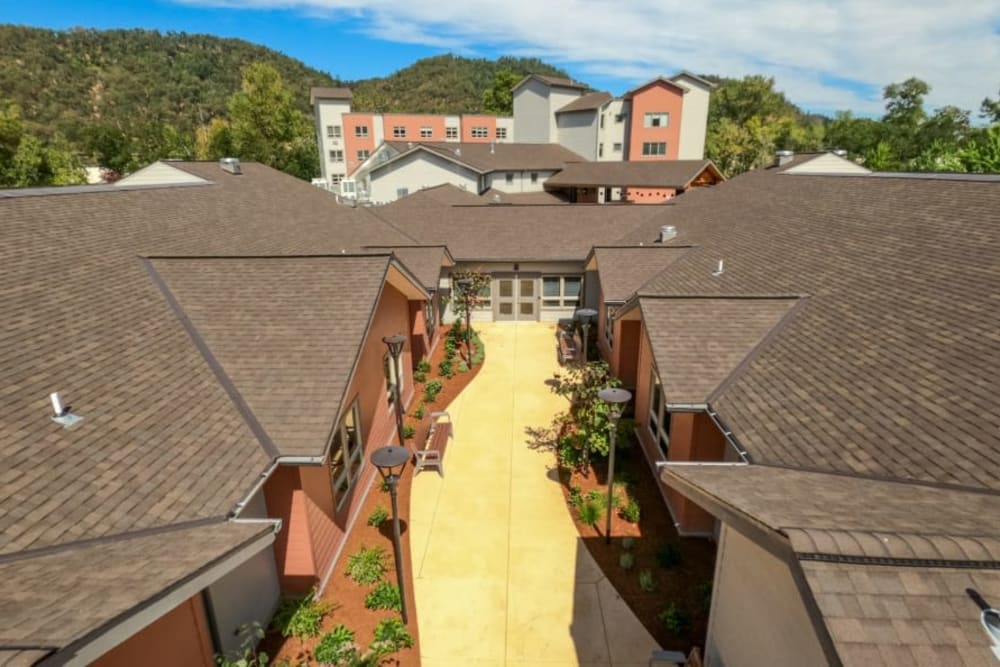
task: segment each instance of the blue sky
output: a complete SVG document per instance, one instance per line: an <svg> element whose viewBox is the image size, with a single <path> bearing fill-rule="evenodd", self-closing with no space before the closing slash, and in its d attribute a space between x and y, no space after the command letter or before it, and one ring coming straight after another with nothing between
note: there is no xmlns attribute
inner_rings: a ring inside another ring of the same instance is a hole
<svg viewBox="0 0 1000 667"><path fill-rule="evenodd" d="M618 94L652 77L682 70L736 76L757 73L775 77L778 88L806 110L825 113L848 108L860 115L879 115L882 110L881 89L886 84L916 75L932 84L929 107L951 104L975 111L985 95L996 97L1000 81L1000 3L995 0L957 0L952 4L921 0L717 0L711 4L661 0L509 0L503 3L475 0L105 0L101 2L58 0L0 0L0 22L55 28L84 27L134 27L214 34L257 42L291 55L317 68L346 79L386 75L422 57L448 52L491 58L504 54L535 56L564 68L575 78Z"/></svg>

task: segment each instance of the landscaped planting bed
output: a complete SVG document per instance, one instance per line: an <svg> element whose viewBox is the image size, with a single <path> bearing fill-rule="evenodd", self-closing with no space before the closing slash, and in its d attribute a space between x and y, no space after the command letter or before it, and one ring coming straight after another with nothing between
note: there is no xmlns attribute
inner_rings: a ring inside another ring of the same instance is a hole
<svg viewBox="0 0 1000 667"><path fill-rule="evenodd" d="M359 513L357 522L347 537L334 573L320 601L302 606L298 621L310 635L305 637L283 636L277 627L272 626L260 649L269 655L273 665L322 665L320 658L334 656L351 644L356 645L362 653L373 645L380 645L375 632L380 632L383 639L388 634L399 638L398 592L392 551L391 497L377 475ZM448 405L475 376L481 368L483 353L474 346L474 360L480 363L465 371L460 370L459 359L464 358L464 345L447 344L450 329L446 328L430 359L421 367L429 369L422 381L415 378L415 393L404 422L407 434L412 433L411 443L421 447L430 429L432 412L447 409ZM413 645L406 646L406 640L392 644L398 648L380 661L354 663L342 652L339 659L330 664L347 665L387 664L407 667L420 665L416 618L418 611L414 604L408 525L413 468L408 464L399 482L398 497L404 557L404 573L409 623L405 627ZM434 380L441 384L433 399L425 404L426 389ZM447 377L449 367L441 365L451 350L455 350L451 377ZM437 474L433 469L420 474Z"/></svg>

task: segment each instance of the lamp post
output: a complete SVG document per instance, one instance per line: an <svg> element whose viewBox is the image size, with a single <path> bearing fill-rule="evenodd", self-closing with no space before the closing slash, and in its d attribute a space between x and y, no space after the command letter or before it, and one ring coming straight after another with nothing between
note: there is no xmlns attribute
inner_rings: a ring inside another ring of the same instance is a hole
<svg viewBox="0 0 1000 667"><path fill-rule="evenodd" d="M464 333L466 344L467 361L471 369L472 364L471 341L471 310L470 306L471 296L471 290L474 282L472 278L468 277L464 277L456 280L455 282L462 292L466 323L466 329Z"/></svg>
<svg viewBox="0 0 1000 667"><path fill-rule="evenodd" d="M400 387L401 371L399 361L406 339L404 335L398 334L396 335L383 337L383 342L387 345L389 353L393 361L393 367L395 374L395 381L393 384L393 397L395 409L397 433L400 447L405 447L403 431L403 418L399 385Z"/></svg>
<svg viewBox="0 0 1000 667"><path fill-rule="evenodd" d="M598 393L599 398L609 404L611 410L610 419L610 432L608 486L607 514L605 543L610 545L611 535L611 517L613 509L614 491L614 470L617 428L624 409L624 405L632 398L632 394L627 390L619 388L605 388Z"/></svg>
<svg viewBox="0 0 1000 667"><path fill-rule="evenodd" d="M576 317L581 323L584 332L583 343L583 353L582 358L585 365L589 359L588 336L592 318L598 314L596 310L588 308L584 308L576 311Z"/></svg>
<svg viewBox="0 0 1000 667"><path fill-rule="evenodd" d="M374 451L370 457L371 463L376 466L382 479L386 482L390 490L393 519L393 540L394 556L401 603L401 615L404 625L408 622L407 616L406 595L403 574L403 567L397 497L397 485L407 462L410 458L410 451L405 446L385 446Z"/></svg>

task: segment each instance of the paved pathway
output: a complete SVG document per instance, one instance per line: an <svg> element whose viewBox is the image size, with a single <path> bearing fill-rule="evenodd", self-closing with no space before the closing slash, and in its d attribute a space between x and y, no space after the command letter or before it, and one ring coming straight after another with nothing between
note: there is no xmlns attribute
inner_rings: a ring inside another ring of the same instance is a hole
<svg viewBox="0 0 1000 667"><path fill-rule="evenodd" d="M525 428L548 424L566 402L550 393L544 382L557 368L553 325L501 323L479 325L488 356L483 370L449 408L457 436L446 452L444 480L434 471L422 471L412 487L410 544L413 552L415 590L423 667L515 665L519 666L606 665L645 667L656 644L605 578L578 537L557 482L551 478L552 454L528 449Z"/></svg>

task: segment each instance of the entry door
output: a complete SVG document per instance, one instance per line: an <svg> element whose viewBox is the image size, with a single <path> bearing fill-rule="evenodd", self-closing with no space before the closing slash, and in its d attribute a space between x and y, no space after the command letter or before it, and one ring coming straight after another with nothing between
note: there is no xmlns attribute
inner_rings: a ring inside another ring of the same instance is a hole
<svg viewBox="0 0 1000 667"><path fill-rule="evenodd" d="M496 277L496 309L495 318L499 321L538 321L538 305L537 276L519 274L515 275Z"/></svg>

